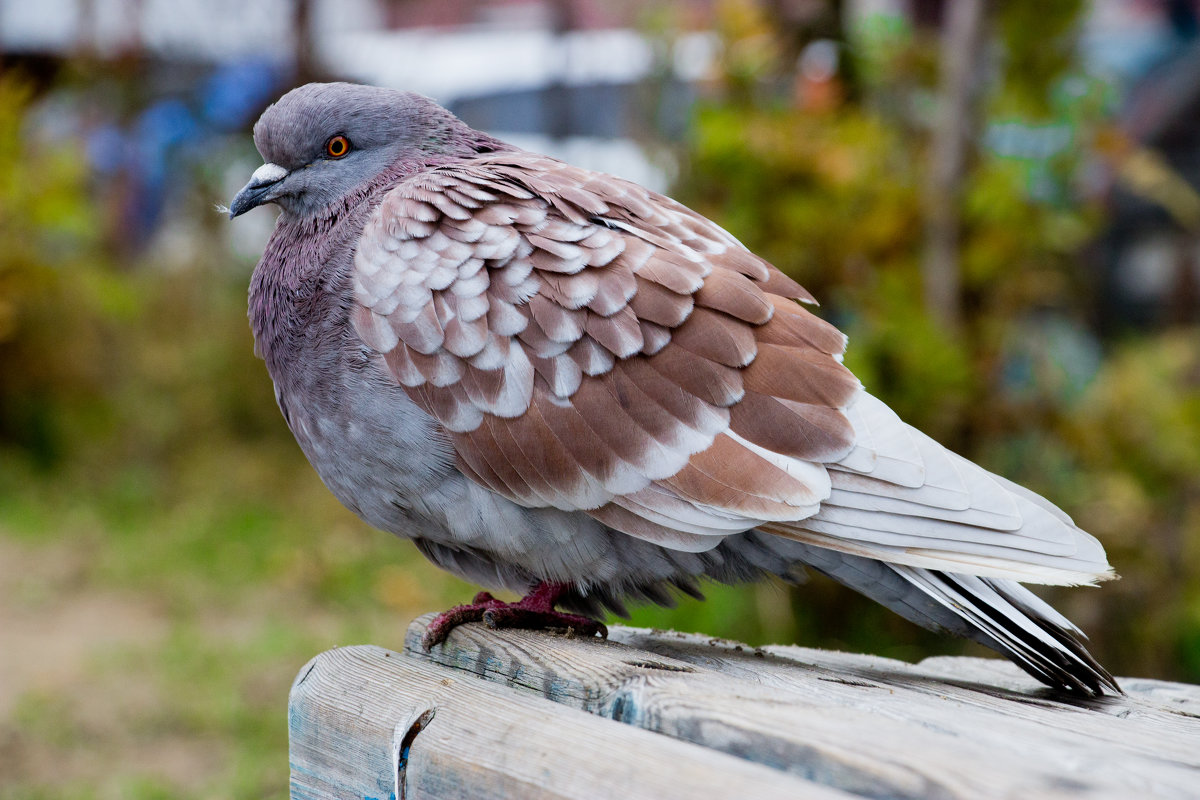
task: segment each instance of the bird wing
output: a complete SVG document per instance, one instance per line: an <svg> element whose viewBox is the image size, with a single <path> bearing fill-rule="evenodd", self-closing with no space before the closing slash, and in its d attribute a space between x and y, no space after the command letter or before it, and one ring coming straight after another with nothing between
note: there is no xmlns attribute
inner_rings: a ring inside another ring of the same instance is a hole
<svg viewBox="0 0 1200 800"><path fill-rule="evenodd" d="M1091 539L1051 505L959 458L898 420L884 404L867 394L841 362L846 337L800 304L815 302L806 291L709 220L668 198L623 180L527 153L505 151L422 172L390 191L365 227L355 255L353 325L364 342L379 352L408 395L447 429L465 475L522 505L582 511L629 535L681 550L707 551L728 535L756 527L819 546L919 566L1052 582L1089 582L1108 565L1080 542Z"/></svg>

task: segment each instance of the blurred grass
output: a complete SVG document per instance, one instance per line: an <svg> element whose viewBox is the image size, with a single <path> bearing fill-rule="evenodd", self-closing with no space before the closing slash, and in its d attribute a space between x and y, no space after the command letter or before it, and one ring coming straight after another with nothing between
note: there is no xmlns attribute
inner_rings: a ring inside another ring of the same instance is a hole
<svg viewBox="0 0 1200 800"><path fill-rule="evenodd" d="M366 528L337 506L297 453L278 463L269 491L236 468L210 471L206 490L160 502L154 490L178 493L171 477L147 480L144 470L117 471L96 487L31 473L6 462L4 485L18 489L0 505L0 602L9 617L47 626L33 637L18 636L6 646L22 646L25 664L2 682L12 710L0 723L0 797L286 797L286 695L294 674L313 655L332 646L365 642L401 647L406 623L417 614L460 601L474 590L431 567L392 537ZM98 606L104 613L94 620L85 608ZM74 636L79 640L59 646L53 639ZM10 653L0 663L10 668L18 656Z"/></svg>

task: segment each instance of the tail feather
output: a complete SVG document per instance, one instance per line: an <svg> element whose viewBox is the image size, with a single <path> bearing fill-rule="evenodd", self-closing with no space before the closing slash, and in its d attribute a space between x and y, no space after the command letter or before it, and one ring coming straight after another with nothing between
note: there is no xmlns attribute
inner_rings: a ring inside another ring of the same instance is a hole
<svg viewBox="0 0 1200 800"><path fill-rule="evenodd" d="M1099 695L1106 688L1120 692L1115 680L1086 650L1082 632L1021 585L1011 581L896 566L895 571L923 592L968 620L973 629L971 637L1000 652L1047 685L1078 692Z"/></svg>
<svg viewBox="0 0 1200 800"><path fill-rule="evenodd" d="M760 529L811 545L926 570L970 574L993 579L1066 585L1089 584L1114 577L1102 547L1095 538L1076 527L1068 515L1040 496L957 455L905 423L881 401L863 392L846 412L855 427L856 448L838 463L827 465L831 487L818 512L810 517L762 523Z"/></svg>
<svg viewBox="0 0 1200 800"><path fill-rule="evenodd" d="M1098 696L1108 691L1122 692L1115 679L1086 649L1086 637L1077 627L1018 582L912 567L807 545L800 561L876 601L922 627L971 639L1004 655L1042 683L1057 689Z"/></svg>

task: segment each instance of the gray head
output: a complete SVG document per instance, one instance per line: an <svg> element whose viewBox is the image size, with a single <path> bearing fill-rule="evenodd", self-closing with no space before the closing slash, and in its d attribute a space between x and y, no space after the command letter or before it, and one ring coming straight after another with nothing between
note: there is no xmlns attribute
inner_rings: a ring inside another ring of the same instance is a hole
<svg viewBox="0 0 1200 800"><path fill-rule="evenodd" d="M421 162L465 146L475 132L429 98L410 92L344 83L312 84L293 89L268 108L254 126L254 141L265 161L231 203L230 218L270 201L279 205L287 215L304 216L318 212L403 159Z"/></svg>

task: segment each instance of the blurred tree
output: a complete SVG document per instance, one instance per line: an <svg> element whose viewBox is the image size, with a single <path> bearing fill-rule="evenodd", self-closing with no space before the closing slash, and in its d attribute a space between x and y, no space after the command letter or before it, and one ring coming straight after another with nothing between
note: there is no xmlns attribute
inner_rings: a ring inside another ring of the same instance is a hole
<svg viewBox="0 0 1200 800"><path fill-rule="evenodd" d="M981 75L985 20L984 0L959 0L946 6L940 52L940 76L933 130L930 143L925 196L925 243L922 264L923 292L928 313L949 331L957 332L962 324L960 264L959 260L961 219L959 211L970 143L977 135L976 102Z"/></svg>

